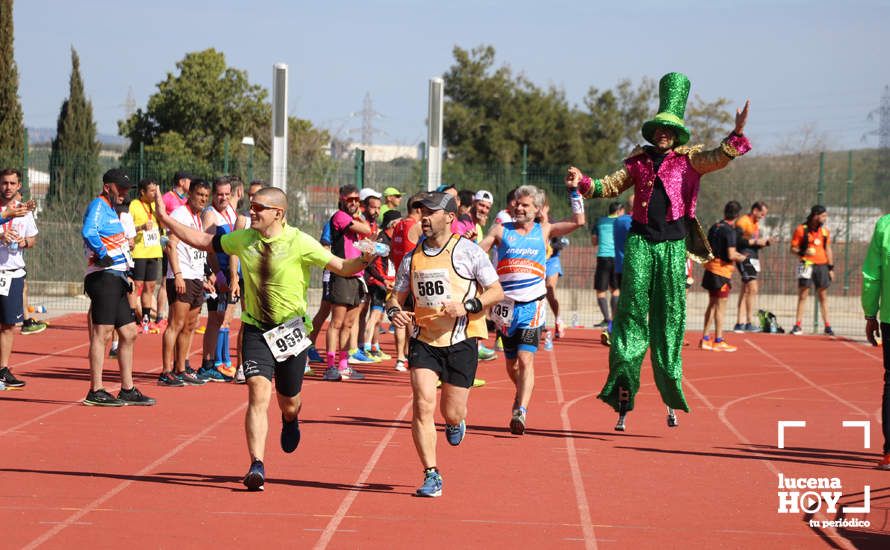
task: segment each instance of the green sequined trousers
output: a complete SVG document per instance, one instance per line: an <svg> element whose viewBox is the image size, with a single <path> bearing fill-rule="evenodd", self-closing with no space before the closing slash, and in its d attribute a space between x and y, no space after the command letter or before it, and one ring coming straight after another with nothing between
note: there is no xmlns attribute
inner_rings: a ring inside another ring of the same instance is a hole
<svg viewBox="0 0 890 550"><path fill-rule="evenodd" d="M598 398L619 411L619 386L628 389L630 394L628 410L633 410L635 396L639 390L641 365L647 350L651 345L651 359L656 385L665 404L670 407L690 412L682 390L682 352L686 323L686 245L684 240L652 242L637 234L630 234L626 242L620 298L612 328L608 378Z"/></svg>

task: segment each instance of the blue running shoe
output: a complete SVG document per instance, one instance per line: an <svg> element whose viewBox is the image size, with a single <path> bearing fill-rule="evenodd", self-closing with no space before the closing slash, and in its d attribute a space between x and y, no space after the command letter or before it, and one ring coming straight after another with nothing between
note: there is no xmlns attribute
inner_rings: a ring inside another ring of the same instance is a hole
<svg viewBox="0 0 890 550"><path fill-rule="evenodd" d="M348 362L352 364L371 364L377 362L373 357L369 357L363 349L358 349L348 357Z"/></svg>
<svg viewBox="0 0 890 550"><path fill-rule="evenodd" d="M249 491L264 491L264 481L265 475L263 462L255 459L251 464L248 472L244 478L243 483Z"/></svg>
<svg viewBox="0 0 890 550"><path fill-rule="evenodd" d="M434 469L425 470L425 475L423 485L415 491L415 495L419 497L440 497L442 494L443 480L438 471Z"/></svg>
<svg viewBox="0 0 890 550"><path fill-rule="evenodd" d="M214 367L205 367L200 368L196 375L199 379L211 382L230 382L234 379L225 375Z"/></svg>
<svg viewBox="0 0 890 550"><path fill-rule="evenodd" d="M280 439L281 447L285 453L292 453L299 445L301 434L300 432L298 418L294 418L294 420L287 422L282 414L282 427Z"/></svg>
<svg viewBox="0 0 890 550"><path fill-rule="evenodd" d="M462 441L466 432L466 424L464 419L457 425L445 424L445 430L446 438L449 444L453 446L458 446Z"/></svg>
<svg viewBox="0 0 890 550"><path fill-rule="evenodd" d="M310 363L324 364L326 360L322 357L314 346L311 346L308 350L308 358Z"/></svg>

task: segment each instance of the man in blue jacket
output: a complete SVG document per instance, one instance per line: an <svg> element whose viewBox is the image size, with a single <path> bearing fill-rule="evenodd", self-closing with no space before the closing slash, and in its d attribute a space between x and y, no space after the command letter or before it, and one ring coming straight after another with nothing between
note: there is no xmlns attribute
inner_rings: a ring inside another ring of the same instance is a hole
<svg viewBox="0 0 890 550"><path fill-rule="evenodd" d="M93 406L154 405L156 400L144 395L134 386L132 372L133 348L137 333L135 313L128 300L128 294L132 288L132 281L127 274L133 265L124 229L114 207L124 202L132 182L124 171L114 168L103 174L103 189L101 194L90 203L84 216L82 234L87 264L84 286L91 301L89 317L90 323L90 390L82 403ZM113 330L117 330L119 337L118 361L121 375L121 388L117 398L103 388L102 375L105 351Z"/></svg>

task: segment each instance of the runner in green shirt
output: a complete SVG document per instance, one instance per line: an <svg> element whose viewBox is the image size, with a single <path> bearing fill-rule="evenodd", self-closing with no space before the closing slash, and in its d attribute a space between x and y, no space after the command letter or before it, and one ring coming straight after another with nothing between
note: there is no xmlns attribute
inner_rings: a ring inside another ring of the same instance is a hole
<svg viewBox="0 0 890 550"><path fill-rule="evenodd" d="M359 257L347 260L335 256L311 237L286 223L287 200L285 194L277 188L263 188L255 194L250 203L251 227L222 235L212 235L196 231L170 218L162 207L157 209L158 218L175 236L192 246L210 253L221 252L239 257L244 285L245 310L242 315L242 347L244 372L249 390L249 401L245 423L251 466L243 481L249 490L263 490L265 475L263 464L265 442L268 429L267 411L271 397L272 379L274 374L278 402L282 415L281 447L287 454L295 450L300 440L298 417L301 406L301 389L308 345L306 335L312 327L306 314L306 297L311 265L344 276L351 276L368 265L373 256L366 253Z"/></svg>
<svg viewBox="0 0 890 550"><path fill-rule="evenodd" d="M890 333L890 214L886 214L877 221L873 235L862 269L863 276L861 302L866 321L866 337L873 346L878 346L878 337L883 337L883 363L884 367L882 405L882 425L884 441L883 455L878 464L879 469L890 470L890 346L888 340Z"/></svg>

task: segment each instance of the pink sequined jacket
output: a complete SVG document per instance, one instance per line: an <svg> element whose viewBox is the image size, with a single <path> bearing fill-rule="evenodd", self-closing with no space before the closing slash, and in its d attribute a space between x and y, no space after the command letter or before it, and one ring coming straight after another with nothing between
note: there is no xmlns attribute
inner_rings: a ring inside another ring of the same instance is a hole
<svg viewBox="0 0 890 550"><path fill-rule="evenodd" d="M656 175L652 160L641 148L637 148L625 161L624 168L601 179L592 180L587 176L583 176L578 189L585 198L616 197L634 184L635 197L632 218L636 221L644 224L648 222L648 207L657 174L663 183L670 202L670 209L667 215L667 221L673 221L684 217L694 217L701 176L725 167L731 160L748 152L752 148L746 136L731 134L716 148L705 152L702 145L677 147L670 151L662 162Z"/></svg>

